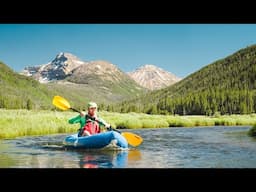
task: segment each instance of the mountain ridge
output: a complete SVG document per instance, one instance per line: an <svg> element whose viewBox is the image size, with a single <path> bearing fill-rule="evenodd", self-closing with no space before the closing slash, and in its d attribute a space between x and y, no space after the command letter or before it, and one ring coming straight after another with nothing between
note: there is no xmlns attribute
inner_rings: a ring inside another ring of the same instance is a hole
<svg viewBox="0 0 256 192"><path fill-rule="evenodd" d="M50 62L46 64L34 66L28 66L24 68L25 69L19 73L21 74L32 77L42 83L48 83L52 81L61 80L65 79L70 80L78 79L82 80L81 76L85 77L83 83L88 83L84 81L87 79L86 75L99 75L98 72L102 72L101 67L108 69L101 75L107 75L109 81L111 81L108 71L111 70L115 71L119 75L116 75L113 71L112 75L117 81L120 77L120 75L125 76L126 80L127 78L126 74L134 81L139 85L149 90L153 90L163 88L176 82L181 80L173 74L158 67L154 65L145 65L131 72L124 72L119 68L115 65L110 62L102 60L90 61L83 61L76 56L70 53L61 52ZM94 74L89 72L93 70ZM106 63L110 64L106 67ZM99 70L95 69L98 67ZM76 83L81 83L80 81ZM92 66L95 65L95 67Z"/></svg>

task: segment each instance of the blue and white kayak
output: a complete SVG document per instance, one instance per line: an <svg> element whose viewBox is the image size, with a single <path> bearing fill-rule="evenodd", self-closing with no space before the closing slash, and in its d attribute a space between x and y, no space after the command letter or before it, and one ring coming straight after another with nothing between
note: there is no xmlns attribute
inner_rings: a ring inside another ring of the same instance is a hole
<svg viewBox="0 0 256 192"><path fill-rule="evenodd" d="M65 146L78 148L89 149L99 149L109 147L111 148L128 149L128 143L126 139L119 133L115 131L106 131L108 132L104 132L97 134L95 134L90 136L78 137L78 135L77 133L66 137L63 142Z"/></svg>

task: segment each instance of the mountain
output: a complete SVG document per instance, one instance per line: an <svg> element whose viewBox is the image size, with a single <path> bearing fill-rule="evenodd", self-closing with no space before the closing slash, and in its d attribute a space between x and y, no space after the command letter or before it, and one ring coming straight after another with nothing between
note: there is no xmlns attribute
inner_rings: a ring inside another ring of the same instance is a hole
<svg viewBox="0 0 256 192"><path fill-rule="evenodd" d="M181 80L182 79L175 76L175 75L160 68L153 65L146 65L139 67L139 68L132 72L128 72L128 75L133 79L140 85L150 90L157 90L171 85Z"/></svg>
<svg viewBox="0 0 256 192"><path fill-rule="evenodd" d="M255 113L256 111L256 45L252 45L240 50L229 56L211 63L190 75L175 84L163 89L151 92L131 100L120 103L116 106L115 110L118 111L128 112L132 110L137 112L141 112L153 114L178 114L183 115L187 114L192 115L212 115L216 113L227 114L242 114Z"/></svg>
<svg viewBox="0 0 256 192"><path fill-rule="evenodd" d="M53 95L58 94L54 91L49 91L46 86L41 84L37 81L29 77L16 73L5 64L1 62L0 63L0 108L17 109L23 108L24 109L52 109L52 104L51 98L52 100Z"/></svg>
<svg viewBox="0 0 256 192"><path fill-rule="evenodd" d="M86 65L82 65L73 70L73 73L67 79L67 80L72 82L82 84L80 83L89 84L90 82L93 84L99 85L108 82L112 84L118 84L123 83L125 86L124 82L136 85L136 84L128 75L123 72L113 64L109 62L105 61L91 61Z"/></svg>
<svg viewBox="0 0 256 192"><path fill-rule="evenodd" d="M73 55L69 53L65 53L61 52L55 58L55 59L48 63L43 65L29 67L29 66L24 69L21 73L22 74L27 76L31 76L35 79L42 83L47 83L51 81L65 79L68 75L72 74L72 70L76 68L81 65L85 65L88 63L80 60L80 59Z"/></svg>
<svg viewBox="0 0 256 192"><path fill-rule="evenodd" d="M79 77L79 75L69 76L70 80L64 80L50 81L47 83L40 83L31 76L29 77L19 74L15 72L2 62L0 62L0 108L15 109L52 109L56 108L52 104L52 100L53 96L58 95L62 96L68 100L72 107L83 110L86 108L86 104L91 100L96 101L99 105L102 108L110 103L121 101L126 98L131 98L138 95L144 91L144 88L139 87L133 80L129 79L127 74L124 74L112 64L100 61L96 61L88 64L88 69L90 74L98 67L102 66L102 69L106 70L106 78L101 76L96 78L88 79L89 84L84 84L74 77ZM107 79L112 76L108 69L110 69L115 75L109 80ZM98 70L96 74L100 74L104 72ZM79 69L73 72L75 73L79 73ZM98 62L96 68L93 65Z"/></svg>
<svg viewBox="0 0 256 192"><path fill-rule="evenodd" d="M74 98L79 98L80 105L84 105L85 101L93 100L99 103L104 103L106 104L119 102L128 99L138 96L146 92L147 90L139 85L125 73L123 72L113 64L106 61L91 61L86 65L82 65L73 70L71 75L68 76L63 80L54 81L46 84L47 87L51 90L55 90L64 95L70 95L67 97Z"/></svg>
<svg viewBox="0 0 256 192"><path fill-rule="evenodd" d="M98 103L106 104L113 103L141 95L148 90L138 84L125 73L120 70L116 65L106 61L83 61L69 53L60 53L49 63L33 67L27 67L20 73L33 78L44 84L49 90L54 91L63 96L75 102L80 107L85 105L89 100L93 100Z"/></svg>

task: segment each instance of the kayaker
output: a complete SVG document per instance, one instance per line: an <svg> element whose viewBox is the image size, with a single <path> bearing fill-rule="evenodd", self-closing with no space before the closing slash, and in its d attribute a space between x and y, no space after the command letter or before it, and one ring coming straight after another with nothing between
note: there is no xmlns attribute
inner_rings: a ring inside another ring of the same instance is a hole
<svg viewBox="0 0 256 192"><path fill-rule="evenodd" d="M109 127L110 129L110 124L106 123L103 119L97 116L97 104L94 102L89 102L87 106L88 111L87 112L85 115L82 111L80 114L80 115L73 118L69 120L69 123L80 123L80 129L78 134L79 138L81 136L88 136L102 132L100 126L103 126L108 129Z"/></svg>

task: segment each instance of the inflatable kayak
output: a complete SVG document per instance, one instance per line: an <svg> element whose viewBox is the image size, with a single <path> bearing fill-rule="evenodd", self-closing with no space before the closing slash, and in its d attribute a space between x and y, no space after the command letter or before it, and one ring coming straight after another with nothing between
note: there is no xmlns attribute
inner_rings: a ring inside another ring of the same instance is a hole
<svg viewBox="0 0 256 192"><path fill-rule="evenodd" d="M106 131L108 132L104 132L97 134L92 135L90 136L80 137L79 138L77 133L66 137L63 142L65 146L78 148L91 149L99 149L108 147L115 148L125 149L128 148L128 144L126 139L119 133L115 131Z"/></svg>

